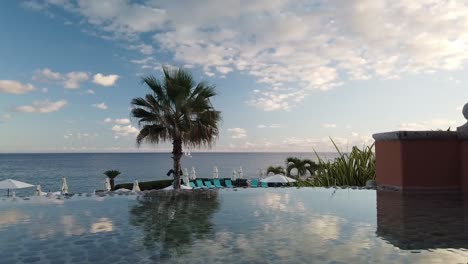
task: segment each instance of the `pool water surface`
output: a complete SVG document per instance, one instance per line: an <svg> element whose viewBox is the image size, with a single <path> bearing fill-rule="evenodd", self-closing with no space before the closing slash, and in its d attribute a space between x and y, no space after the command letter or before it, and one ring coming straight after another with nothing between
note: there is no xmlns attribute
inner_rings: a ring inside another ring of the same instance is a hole
<svg viewBox="0 0 468 264"><path fill-rule="evenodd" d="M456 195L404 195L400 193L369 190L309 188L269 188L209 191L155 192L145 195L125 195L82 197L75 196L69 199L32 198L28 200L0 199L0 263L468 263L468 204L463 198Z"/></svg>

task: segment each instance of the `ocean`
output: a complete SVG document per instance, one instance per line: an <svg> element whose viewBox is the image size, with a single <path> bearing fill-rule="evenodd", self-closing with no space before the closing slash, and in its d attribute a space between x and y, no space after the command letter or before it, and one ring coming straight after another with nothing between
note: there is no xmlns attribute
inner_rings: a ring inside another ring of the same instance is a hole
<svg viewBox="0 0 468 264"><path fill-rule="evenodd" d="M61 184L61 177L66 176L70 193L91 192L96 189L103 189L105 180L104 171L109 170L118 170L123 173L115 179L116 184L135 181L133 180L144 181L172 179L165 174L172 168L171 153L76 153L70 154L56 153L54 154L0 154L0 181L9 178L36 185L40 184L43 191L59 191ZM315 153L192 153L192 157L183 156L182 161L182 168L186 168L190 171L194 166L198 177L212 177L214 165L218 167L220 177L231 177L234 171L242 167L244 174L244 178L257 177L259 169L265 169L272 165L276 166L280 165L284 166L286 157L292 156L317 160ZM320 157L331 159L337 156L337 153L319 153ZM31 195L33 192L32 188L15 192L21 195ZM6 190L0 190L0 195L6 195Z"/></svg>

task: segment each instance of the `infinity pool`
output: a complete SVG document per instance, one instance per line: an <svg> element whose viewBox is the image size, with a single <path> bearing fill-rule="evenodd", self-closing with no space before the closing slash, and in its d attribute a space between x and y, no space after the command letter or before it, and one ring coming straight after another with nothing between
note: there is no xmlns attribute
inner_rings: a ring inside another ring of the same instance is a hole
<svg viewBox="0 0 468 264"><path fill-rule="evenodd" d="M392 192L379 192L368 190L305 188L272 188L268 189L254 189L224 190L208 192L155 192L145 196L129 195L120 195L101 197L74 197L63 200L45 198L8 200L0 200L0 263L466 263L468 259L468 204L460 197L452 195L404 195Z"/></svg>

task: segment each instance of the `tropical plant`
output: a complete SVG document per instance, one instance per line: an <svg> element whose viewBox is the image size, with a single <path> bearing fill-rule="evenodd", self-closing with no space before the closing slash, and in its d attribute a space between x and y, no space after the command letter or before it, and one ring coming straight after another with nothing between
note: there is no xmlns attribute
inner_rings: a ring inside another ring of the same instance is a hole
<svg viewBox="0 0 468 264"><path fill-rule="evenodd" d="M291 176L291 170L296 169L298 173L297 174L297 179L298 177L306 175L308 171L312 177L313 176L315 171L317 168L317 164L311 160L309 159L302 159L295 157L288 157L286 160L286 172L288 176Z"/></svg>
<svg viewBox="0 0 468 264"><path fill-rule="evenodd" d="M316 174L312 180L314 186L364 186L367 180L375 180L375 154L373 151L374 143L370 146L365 146L361 149L355 146L352 147L352 151L349 153L343 153L331 138L332 143L340 156L333 161L325 161L319 157L319 155L315 152L318 159L318 164Z"/></svg>
<svg viewBox="0 0 468 264"><path fill-rule="evenodd" d="M270 173L276 174L280 174L284 175L286 174L285 169L281 166L269 166L267 169L267 176Z"/></svg>
<svg viewBox="0 0 468 264"><path fill-rule="evenodd" d="M144 142L155 144L163 142L172 141L172 153L174 176L174 189L180 189L181 163L181 159L183 155L183 146L190 147L208 146L209 147L213 144L219 132L218 125L221 119L221 113L214 109L210 99L216 95L215 87L204 82L195 83L191 73L185 70L177 68L170 68L165 66L163 69L163 79L158 79L151 75L142 78L142 82L150 88L151 92L143 98L134 98L131 102L133 106L131 113L133 117L137 119L141 129L136 139L138 147Z"/></svg>
<svg viewBox="0 0 468 264"><path fill-rule="evenodd" d="M104 172L104 176L105 174L109 179L111 190L114 190L114 185L115 187L114 180L117 176L121 174L121 172L117 170L108 170Z"/></svg>

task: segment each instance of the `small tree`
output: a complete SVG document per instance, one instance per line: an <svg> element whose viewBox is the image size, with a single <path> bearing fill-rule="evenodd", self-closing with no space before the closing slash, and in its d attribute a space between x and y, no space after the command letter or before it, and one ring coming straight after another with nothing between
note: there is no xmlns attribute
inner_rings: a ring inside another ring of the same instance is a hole
<svg viewBox="0 0 468 264"><path fill-rule="evenodd" d="M104 176L105 175L109 178L111 190L114 190L114 180L117 176L121 174L121 172L117 170L108 170L104 172Z"/></svg>
<svg viewBox="0 0 468 264"><path fill-rule="evenodd" d="M289 157L286 159L287 169L286 167L287 176L292 177L291 173L292 169L296 169L298 171L297 178L306 175L308 171L312 177L313 176L318 167L317 164L309 159L301 159L294 157Z"/></svg>
<svg viewBox="0 0 468 264"><path fill-rule="evenodd" d="M267 168L267 176L270 173L276 174L280 174L284 175L286 174L285 169L281 166L271 166Z"/></svg>

